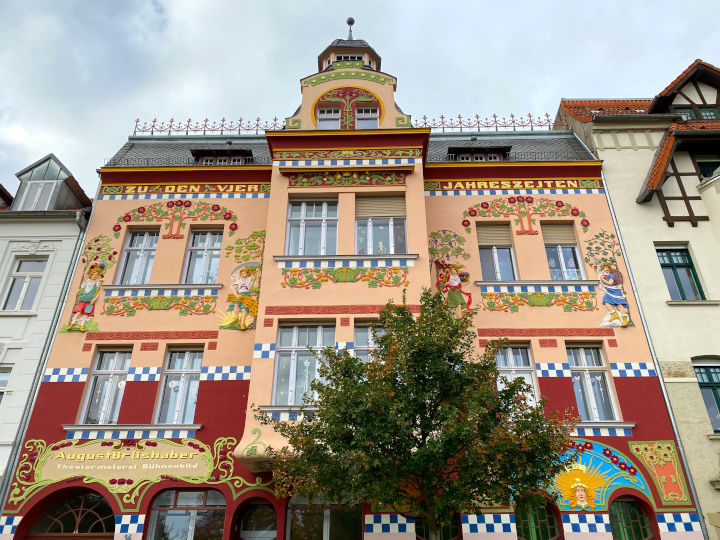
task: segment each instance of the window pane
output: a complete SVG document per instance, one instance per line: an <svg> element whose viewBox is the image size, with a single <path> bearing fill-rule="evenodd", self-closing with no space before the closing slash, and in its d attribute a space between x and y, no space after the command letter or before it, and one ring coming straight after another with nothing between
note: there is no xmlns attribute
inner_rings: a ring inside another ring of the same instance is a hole
<svg viewBox="0 0 720 540"><path fill-rule="evenodd" d="M110 395L103 418L101 419L102 423L112 424L116 424L124 391L125 375L115 375L110 379L109 387Z"/></svg>
<svg viewBox="0 0 720 540"><path fill-rule="evenodd" d="M176 506L203 506L203 502L205 491L179 491Z"/></svg>
<svg viewBox="0 0 720 540"><path fill-rule="evenodd" d="M513 365L517 367L529 367L530 365L528 351L526 348L518 347L512 347L509 352L511 352L513 361Z"/></svg>
<svg viewBox="0 0 720 540"><path fill-rule="evenodd" d="M293 334L293 327L281 327L279 330L279 339L278 339L280 347L288 347L292 346Z"/></svg>
<svg viewBox="0 0 720 540"><path fill-rule="evenodd" d="M390 236L389 219L377 218L372 220L373 238L372 253L380 255L388 254L390 251Z"/></svg>
<svg viewBox="0 0 720 540"><path fill-rule="evenodd" d="M223 529L225 513L223 510L198 510L195 524L194 533L192 540L216 540L223 538Z"/></svg>
<svg viewBox="0 0 720 540"><path fill-rule="evenodd" d="M139 266L141 263L142 253L137 251L131 251L127 253L124 271L121 280L121 284L130 284L139 283L135 277L139 272Z"/></svg>
<svg viewBox="0 0 720 540"><path fill-rule="evenodd" d="M244 510L241 518L240 527L241 535L243 531L269 531L276 532L277 520L275 511L272 505L268 504L250 504Z"/></svg>
<svg viewBox="0 0 720 540"><path fill-rule="evenodd" d="M3 307L4 310L13 310L17 309L18 302L24 283L24 278L14 278L12 281L9 292Z"/></svg>
<svg viewBox="0 0 720 540"><path fill-rule="evenodd" d="M19 272L38 273L42 273L44 271L47 261L45 260L19 260L17 270Z"/></svg>
<svg viewBox="0 0 720 540"><path fill-rule="evenodd" d="M357 540L361 540L363 528L362 525L362 513L360 509L348 508L330 509L330 539Z"/></svg>
<svg viewBox="0 0 720 540"><path fill-rule="evenodd" d="M334 221L328 221L326 225L326 244L325 255L335 255L337 251L337 223Z"/></svg>
<svg viewBox="0 0 720 540"><path fill-rule="evenodd" d="M355 329L355 347L365 347L369 346L370 332L370 327L366 326L356 326Z"/></svg>
<svg viewBox="0 0 720 540"><path fill-rule="evenodd" d="M22 205L20 209L23 210L33 210L35 201L39 190L41 186L37 183L28 183L26 190L26 194Z"/></svg>
<svg viewBox="0 0 720 540"><path fill-rule="evenodd" d="M337 218L337 202L327 202L326 204L325 202L326 208L326 216L329 218Z"/></svg>
<svg viewBox="0 0 720 540"><path fill-rule="evenodd" d="M192 375L186 375L185 386L186 386L184 394L184 401L181 413L179 419L180 423L192 423L194 419L194 414L197 401L197 395L200 378L200 374L196 374Z"/></svg>
<svg viewBox="0 0 720 540"><path fill-rule="evenodd" d="M576 251L573 247L561 246L561 251L566 270L565 273L565 279L573 280L577 280L582 278L580 271L579 263L576 255Z"/></svg>
<svg viewBox="0 0 720 540"><path fill-rule="evenodd" d="M192 511L188 510L170 510L166 511L153 511L153 518L149 534L149 538L153 540L189 540L189 533Z"/></svg>
<svg viewBox="0 0 720 540"><path fill-rule="evenodd" d="M560 280L564 279L562 268L557 248L557 246L546 246L546 254L552 280Z"/></svg>
<svg viewBox="0 0 720 540"><path fill-rule="evenodd" d="M289 255L299 255L300 237L300 222L289 222L289 229L288 239L287 254Z"/></svg>
<svg viewBox="0 0 720 540"><path fill-rule="evenodd" d="M587 366L596 367L600 367L603 365L599 350L595 348L589 347L590 348L576 349L575 350L584 352L585 361Z"/></svg>
<svg viewBox="0 0 720 540"><path fill-rule="evenodd" d="M87 413L85 417L84 423L89 424L98 424L102 421L101 416L102 408L107 396L108 392L110 392L111 378L110 376L105 375L101 376L98 376L93 379L93 384L88 405Z"/></svg>
<svg viewBox="0 0 720 540"><path fill-rule="evenodd" d="M60 172L60 168L54 161L50 160L48 163L48 167L43 177L49 180L54 180L58 178Z"/></svg>
<svg viewBox="0 0 720 540"><path fill-rule="evenodd" d="M304 247L304 255L321 255L321 242L322 222L318 221L306 221L305 224Z"/></svg>
<svg viewBox="0 0 720 540"><path fill-rule="evenodd" d="M155 500L152 506L156 508L166 507L170 507L174 505L175 490L168 490L161 493Z"/></svg>
<svg viewBox="0 0 720 540"><path fill-rule="evenodd" d="M323 533L324 511L321 509L306 509L292 508L290 511L290 540L323 540Z"/></svg>
<svg viewBox="0 0 720 540"><path fill-rule="evenodd" d="M500 280L505 281L513 280L515 279L510 248L496 248L497 257L500 275Z"/></svg>
<svg viewBox="0 0 720 540"><path fill-rule="evenodd" d="M303 395L307 393L309 395L311 393L310 384L315 377L315 359L310 353L297 353L296 377L295 384L294 404L299 405L302 403Z"/></svg>
<svg viewBox="0 0 720 540"><path fill-rule="evenodd" d="M335 346L335 327L322 327L322 347Z"/></svg>
<svg viewBox="0 0 720 540"><path fill-rule="evenodd" d="M291 357L291 353L279 353L276 378L275 405L289 405L289 396L288 398L290 375Z"/></svg>
<svg viewBox="0 0 720 540"><path fill-rule="evenodd" d="M671 300L681 300L683 299L680 292L672 267L663 267L662 270L670 295Z"/></svg>
<svg viewBox="0 0 720 540"><path fill-rule="evenodd" d="M604 421L614 420L614 416L610 400L609 393L604 373L600 372L590 372L589 374L594 398L597 409L598 416L597 420Z"/></svg>
<svg viewBox="0 0 720 540"><path fill-rule="evenodd" d="M378 118L358 118L356 121L356 129L378 129Z"/></svg>
<svg viewBox="0 0 720 540"><path fill-rule="evenodd" d="M497 366L501 368L510 366L508 352L506 348L505 348L498 351L496 355L496 362Z"/></svg>
<svg viewBox="0 0 720 540"><path fill-rule="evenodd" d="M167 375L165 379L165 384L163 390L163 394L160 412L158 420L161 423L173 423L177 406L179 399L181 375L177 374Z"/></svg>
<svg viewBox="0 0 720 540"><path fill-rule="evenodd" d="M297 218L301 217L302 203L300 202L294 202L290 203L290 217L293 218Z"/></svg>
<svg viewBox="0 0 720 540"><path fill-rule="evenodd" d="M185 283L202 283L204 278L203 273L203 251L191 251L189 258L187 274Z"/></svg>
<svg viewBox="0 0 720 540"><path fill-rule="evenodd" d="M32 309L35 298L41 281L41 277L34 277L29 279L29 282L20 307L21 310L28 310Z"/></svg>
<svg viewBox="0 0 720 540"><path fill-rule="evenodd" d="M700 299L695 282L691 273L691 269L687 267L678 267L676 269L684 297L685 300L696 300Z"/></svg>
<svg viewBox="0 0 720 540"><path fill-rule="evenodd" d="M584 367L583 358L581 354L582 350L578 348L569 348L565 351L567 352L568 361L571 366Z"/></svg>
<svg viewBox="0 0 720 540"><path fill-rule="evenodd" d="M48 203L51 195L54 188L54 183L43 183L41 187L41 191L34 209L40 211L48 209Z"/></svg>
<svg viewBox="0 0 720 540"><path fill-rule="evenodd" d="M367 254L368 230L368 220L357 220L356 254Z"/></svg>
<svg viewBox="0 0 720 540"><path fill-rule="evenodd" d="M401 218L394 218L394 226L393 230L394 244L394 254L402 254L407 253L406 240L406 234L405 219Z"/></svg>
<svg viewBox="0 0 720 540"><path fill-rule="evenodd" d="M701 387L700 390L714 431L720 431L720 412L718 409L714 394L718 391L714 388L708 387Z"/></svg>
<svg viewBox="0 0 720 540"><path fill-rule="evenodd" d="M584 372L576 372L571 372L574 391L579 415L583 421L588 421L592 420L592 416L586 389L584 383Z"/></svg>
<svg viewBox="0 0 720 540"><path fill-rule="evenodd" d="M131 233L131 239L130 237L129 247L134 248L140 248L144 247L145 239L145 233Z"/></svg>
<svg viewBox="0 0 720 540"><path fill-rule="evenodd" d="M211 506L215 507L220 506L225 506L225 499L222 493L217 490L212 489L207 491L206 506Z"/></svg>
<svg viewBox="0 0 720 540"><path fill-rule="evenodd" d="M498 279L496 273L494 257L492 248L479 248L481 264L482 273L482 277L484 281L495 281Z"/></svg>
<svg viewBox="0 0 720 540"><path fill-rule="evenodd" d="M207 255L208 263L207 271L205 277L205 283L215 283L217 278L218 269L219 265L220 255L219 251L208 251Z"/></svg>

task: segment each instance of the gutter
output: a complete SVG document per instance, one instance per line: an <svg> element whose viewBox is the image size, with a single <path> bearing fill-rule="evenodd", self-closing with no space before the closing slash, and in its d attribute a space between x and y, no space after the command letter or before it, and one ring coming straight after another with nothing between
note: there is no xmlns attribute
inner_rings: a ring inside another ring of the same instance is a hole
<svg viewBox="0 0 720 540"><path fill-rule="evenodd" d="M702 517L699 521L704 538L709 538L704 513L701 508L694 482L685 454L683 445L672 409L658 360L648 328L632 271L615 213L609 193L608 185L605 181L604 172L600 171L605 189L605 194L623 257L624 256L632 291L637 302L637 306L643 329L660 385L663 397L669 416L674 436L678 446L678 450L695 506L700 513ZM579 138L577 139L585 146Z"/></svg>
<svg viewBox="0 0 720 540"><path fill-rule="evenodd" d="M17 467L22 446L26 437L29 420L35 404L40 384L47 365L49 354L52 349L58 330L62 313L66 304L70 288L86 237L89 220L93 211L94 205L88 213L84 210L72 211L61 211L65 215L74 215L79 231L71 260L58 300L53 317L46 336L38 366L34 375L29 394L30 397L23 412L17 431L15 443L11 449L5 474L0 482L0 514L4 510L10 488ZM48 212L22 212L28 214L35 214L34 218L37 219L39 213L45 218Z"/></svg>

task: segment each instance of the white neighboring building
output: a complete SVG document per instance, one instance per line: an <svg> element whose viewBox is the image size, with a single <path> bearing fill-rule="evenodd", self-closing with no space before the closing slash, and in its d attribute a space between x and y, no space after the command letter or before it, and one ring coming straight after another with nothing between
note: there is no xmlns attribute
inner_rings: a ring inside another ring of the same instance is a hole
<svg viewBox="0 0 720 540"><path fill-rule="evenodd" d="M720 69L697 59L653 99L607 100L562 100L558 114L603 163L604 181L614 209L639 297L711 540L720 537L720 130Z"/></svg>
<svg viewBox="0 0 720 540"><path fill-rule="evenodd" d="M16 174L21 183L14 198L0 185L0 493L5 482L5 474L15 441L19 438L26 408L31 400L52 337L56 331L56 322L67 293L68 275L82 246L91 202L72 175L52 153Z"/></svg>

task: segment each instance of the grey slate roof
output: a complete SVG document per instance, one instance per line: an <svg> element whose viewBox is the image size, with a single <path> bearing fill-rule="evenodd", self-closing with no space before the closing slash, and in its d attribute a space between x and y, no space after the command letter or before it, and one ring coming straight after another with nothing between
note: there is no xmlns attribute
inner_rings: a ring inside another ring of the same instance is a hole
<svg viewBox="0 0 720 540"><path fill-rule="evenodd" d="M531 132L449 133L431 134L428 147L427 162L448 162L448 149L453 148L486 148L511 147L509 155L509 161L571 161L594 160L594 156L588 152L570 131L532 131Z"/></svg>
<svg viewBox="0 0 720 540"><path fill-rule="evenodd" d="M343 47L366 47L371 48L368 43L364 40L360 39L359 40L353 39L354 40L335 39L330 45L331 48L336 46Z"/></svg>
<svg viewBox="0 0 720 540"><path fill-rule="evenodd" d="M570 131L536 131L532 132L495 132L431 133L429 138L427 162L449 162L448 150L452 148L487 148L510 147L509 161L578 161L595 159ZM269 150L265 137L261 135L171 136L132 136L105 165L116 167L178 166L196 165L190 150L251 150L255 164L271 164L271 159Z"/></svg>
<svg viewBox="0 0 720 540"><path fill-rule="evenodd" d="M190 150L250 150L256 164L271 164L270 153L264 136L221 135L223 136L171 136L131 137L106 164L106 166L119 167L168 166L184 166L196 164ZM232 141L231 145L227 145L227 141Z"/></svg>

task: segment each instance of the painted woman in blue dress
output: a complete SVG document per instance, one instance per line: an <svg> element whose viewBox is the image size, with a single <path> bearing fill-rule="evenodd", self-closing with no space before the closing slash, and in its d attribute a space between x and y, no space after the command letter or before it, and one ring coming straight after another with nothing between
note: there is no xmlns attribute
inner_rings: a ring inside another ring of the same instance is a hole
<svg viewBox="0 0 720 540"><path fill-rule="evenodd" d="M630 317L628 312L629 306L622 287L623 279L622 275L617 268L613 269L613 264L606 262L601 265L598 279L600 283L600 290L602 294L602 304L607 308L608 312L600 326L619 327L625 327L631 324Z"/></svg>

